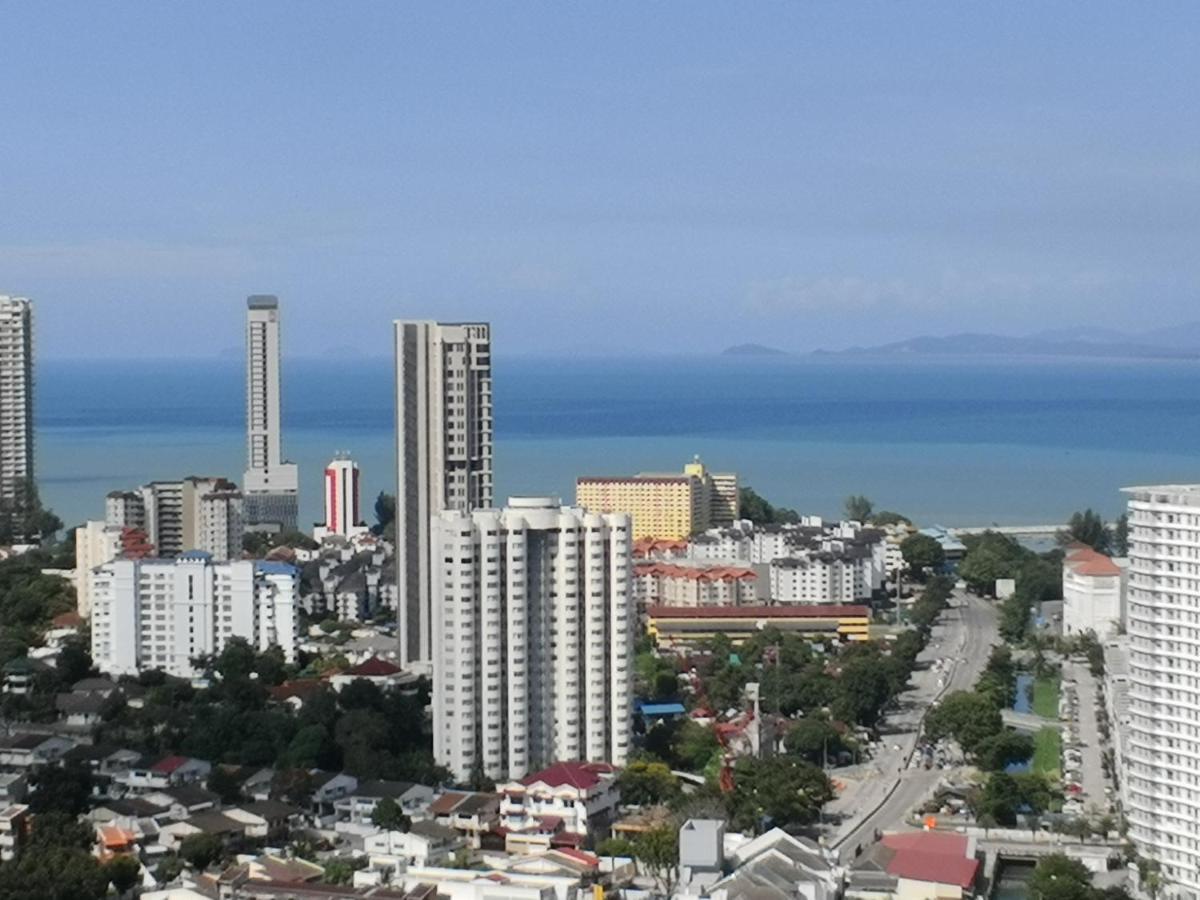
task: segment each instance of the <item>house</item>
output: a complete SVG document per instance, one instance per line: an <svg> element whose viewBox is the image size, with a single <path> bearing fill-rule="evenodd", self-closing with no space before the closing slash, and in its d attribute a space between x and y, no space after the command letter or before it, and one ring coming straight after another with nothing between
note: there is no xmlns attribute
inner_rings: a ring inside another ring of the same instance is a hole
<svg viewBox="0 0 1200 900"><path fill-rule="evenodd" d="M198 784L191 783L143 794L143 799L150 803L168 810L167 818L174 821L181 821L202 812L217 809L220 804L220 796Z"/></svg>
<svg viewBox="0 0 1200 900"><path fill-rule="evenodd" d="M335 813L339 822L348 822L355 825L370 824L376 807L381 800L388 798L398 804L403 812L411 817L427 809L433 800L435 792L432 788L408 782L372 780L360 782L350 795L334 802Z"/></svg>
<svg viewBox="0 0 1200 900"><path fill-rule="evenodd" d="M89 730L101 722L103 710L107 701L105 697L99 694L70 692L57 694L55 705L61 719L68 727L83 730Z"/></svg>
<svg viewBox="0 0 1200 900"><path fill-rule="evenodd" d="M213 835L228 841L234 837L246 834L247 824L220 812L206 811L184 820L169 823L161 828L161 843L171 851L178 851L181 842L191 836L199 834Z"/></svg>
<svg viewBox="0 0 1200 900"><path fill-rule="evenodd" d="M106 862L117 856L124 855L137 856L139 847L139 836L135 831L114 822L95 825L96 855L102 862Z"/></svg>
<svg viewBox="0 0 1200 900"><path fill-rule="evenodd" d="M357 778L342 772L323 772L319 770L312 770L309 774L309 793L312 810L320 819L330 818L335 815L335 803L351 795L358 786Z"/></svg>
<svg viewBox="0 0 1200 900"><path fill-rule="evenodd" d="M18 657L6 663L0 671L3 675L3 693L21 696L30 694L33 690L36 679L39 674L50 671L50 667L46 663L27 657Z"/></svg>
<svg viewBox="0 0 1200 900"><path fill-rule="evenodd" d="M0 735L0 767L11 769L28 770L35 766L56 763L75 746L75 742L65 737L40 734L16 733L9 735Z"/></svg>
<svg viewBox="0 0 1200 900"><path fill-rule="evenodd" d="M407 832L380 830L364 836L363 848L373 868L390 868L394 871L402 871L412 866L436 865L450 859L465 843L462 837L454 830L430 821L414 822Z"/></svg>
<svg viewBox="0 0 1200 900"><path fill-rule="evenodd" d="M241 784L241 793L255 801L263 801L271 798L272 786L275 776L275 770L266 768L254 772L244 779Z"/></svg>
<svg viewBox="0 0 1200 900"><path fill-rule="evenodd" d="M895 900L925 900L931 898L954 900L971 896L981 867L975 856L975 840L962 834L932 831L885 834L873 860L896 880Z"/></svg>
<svg viewBox="0 0 1200 900"><path fill-rule="evenodd" d="M604 763L562 762L522 779L501 785L500 823L505 833L507 847L513 852L534 852L547 850L554 846L580 846L589 835L604 830L614 818L620 797L615 778L616 768Z"/></svg>
<svg viewBox="0 0 1200 900"><path fill-rule="evenodd" d="M773 896L811 900L835 900L841 895L845 874L826 850L810 840L789 835L781 829L776 828L740 846L730 854L728 862L733 868L732 873L710 884L706 896L716 900L737 900L744 897ZM706 836L698 832L696 850L707 843ZM704 861L700 856L691 861ZM683 848L681 844L681 864Z"/></svg>
<svg viewBox="0 0 1200 900"><path fill-rule="evenodd" d="M331 678L331 684L334 690L339 692L352 682L361 679L372 683L385 690L395 687L411 686L417 682L418 676L402 669L398 666L374 655L361 663L351 667Z"/></svg>
<svg viewBox="0 0 1200 900"><path fill-rule="evenodd" d="M28 806L17 804L0 809L0 861L9 861L15 858L23 843L27 834L29 821Z"/></svg>
<svg viewBox="0 0 1200 900"><path fill-rule="evenodd" d="M244 804L223 810L225 815L246 825L245 833L249 837L266 837L279 834L293 826L300 818L302 811L295 807L275 800L264 800Z"/></svg>
<svg viewBox="0 0 1200 900"><path fill-rule="evenodd" d="M481 848L483 834L496 830L499 825L500 795L496 793L447 791L435 799L430 805L428 811L437 823L454 829L464 836L473 849Z"/></svg>
<svg viewBox="0 0 1200 900"><path fill-rule="evenodd" d="M71 692L75 694L82 694L97 695L105 699L120 691L119 686L110 679L102 677L89 677L80 680L72 685Z"/></svg>
<svg viewBox="0 0 1200 900"><path fill-rule="evenodd" d="M28 790L28 779L26 773L12 772L0 772L0 807L22 802L26 797Z"/></svg>
<svg viewBox="0 0 1200 900"><path fill-rule="evenodd" d="M327 689L326 681L318 678L303 678L301 679L289 680L268 689L269 695L274 702L287 705L297 711L314 697Z"/></svg>
<svg viewBox="0 0 1200 900"><path fill-rule="evenodd" d="M172 787L200 782L206 780L211 771L211 764L203 760L176 755L172 755L152 762L150 758L142 757L125 772L115 776L114 780L136 794L163 790Z"/></svg>

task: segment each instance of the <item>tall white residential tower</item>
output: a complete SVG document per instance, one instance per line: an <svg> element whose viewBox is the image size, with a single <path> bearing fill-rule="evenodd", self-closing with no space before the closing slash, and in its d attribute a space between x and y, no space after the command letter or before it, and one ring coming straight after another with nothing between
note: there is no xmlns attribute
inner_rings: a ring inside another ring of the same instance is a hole
<svg viewBox="0 0 1200 900"><path fill-rule="evenodd" d="M313 536L318 542L331 535L352 537L368 530L362 520L360 502L360 474L358 465L346 455L340 454L327 465L324 474L324 497L325 523L314 528Z"/></svg>
<svg viewBox="0 0 1200 900"><path fill-rule="evenodd" d="M248 530L273 532L296 529L298 513L298 473L296 465L283 461L281 449L280 317L277 297L270 295L253 295L248 298L247 323L247 467L244 479L245 517Z"/></svg>
<svg viewBox="0 0 1200 900"><path fill-rule="evenodd" d="M490 328L486 323L443 324L429 321L395 321L395 330L397 492L396 519L399 649L402 665L427 665L431 659L430 638L432 624L430 534L430 518L445 510L469 511L491 506L493 497L492 468L493 427Z"/></svg>
<svg viewBox="0 0 1200 900"><path fill-rule="evenodd" d="M1165 879L1173 885L1164 897L1200 897L1200 663L1200 497L1200 485L1164 485L1127 488L1130 540L1127 596L1130 722L1125 747L1126 810L1130 836L1140 854L1158 861Z"/></svg>
<svg viewBox="0 0 1200 900"><path fill-rule="evenodd" d="M494 779L519 777L555 761L585 760L624 764L630 752L635 618L633 605L631 521L627 514L591 514L580 508L561 507L558 498L513 498L504 510L444 511L434 519L432 538L436 564L433 595L433 713L435 758L463 780L480 771Z"/></svg>
<svg viewBox="0 0 1200 900"><path fill-rule="evenodd" d="M34 477L33 438L33 392L32 305L29 299L0 295L0 509L7 510L9 515L19 515L29 500Z"/></svg>

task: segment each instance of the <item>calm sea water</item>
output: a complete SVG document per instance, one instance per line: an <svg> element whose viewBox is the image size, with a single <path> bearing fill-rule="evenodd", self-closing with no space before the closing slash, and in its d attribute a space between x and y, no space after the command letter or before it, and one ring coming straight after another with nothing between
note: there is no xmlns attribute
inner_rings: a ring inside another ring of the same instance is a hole
<svg viewBox="0 0 1200 900"><path fill-rule="evenodd" d="M836 514L846 494L863 493L922 522L952 525L1062 522L1072 510L1091 505L1112 517L1121 509L1120 486L1139 482L1200 480L1200 364L1152 362L912 360L877 362L841 359L737 360L715 358L497 359L495 363L496 475L497 494L556 493L570 499L576 475L675 470L697 452L715 470L731 469L773 501L815 514ZM244 466L242 368L238 360L172 362L156 360L137 363L45 361L38 370L38 473L44 497L68 523L102 515L104 493L152 479L218 473L239 480ZM303 521L320 517L320 472L333 451L348 450L362 465L366 498L394 488L393 404L390 360L365 359L342 363L284 360L285 453L301 465Z"/></svg>

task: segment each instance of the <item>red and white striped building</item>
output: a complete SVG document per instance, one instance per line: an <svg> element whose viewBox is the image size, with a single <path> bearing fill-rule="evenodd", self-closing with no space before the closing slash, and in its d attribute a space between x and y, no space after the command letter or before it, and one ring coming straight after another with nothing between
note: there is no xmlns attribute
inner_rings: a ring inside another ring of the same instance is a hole
<svg viewBox="0 0 1200 900"><path fill-rule="evenodd" d="M360 472L356 463L344 455L339 455L327 465L324 475L325 524L314 527L313 538L318 541L330 536L354 537L369 530L361 519L360 496Z"/></svg>

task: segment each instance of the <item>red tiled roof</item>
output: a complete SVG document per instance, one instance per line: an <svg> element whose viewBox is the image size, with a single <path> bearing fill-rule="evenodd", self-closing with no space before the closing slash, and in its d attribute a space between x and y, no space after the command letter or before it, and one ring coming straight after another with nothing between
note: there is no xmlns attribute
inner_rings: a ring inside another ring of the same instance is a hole
<svg viewBox="0 0 1200 900"><path fill-rule="evenodd" d="M277 701L282 701L293 697L305 701L323 689L325 683L320 679L306 678L287 681L279 685L268 689L270 696Z"/></svg>
<svg viewBox="0 0 1200 900"><path fill-rule="evenodd" d="M367 677L386 677L403 672L401 668L378 657L372 657L357 666L347 669L343 674L352 676Z"/></svg>
<svg viewBox="0 0 1200 900"><path fill-rule="evenodd" d="M541 783L553 787L568 785L581 790L587 790L595 787L600 783L602 774L610 774L616 771L615 767L605 763L567 762L560 762L542 771L528 775L520 783L526 786L530 786Z"/></svg>
<svg viewBox="0 0 1200 900"><path fill-rule="evenodd" d="M929 831L886 835L881 843L895 853L887 866L887 872L893 876L932 883L956 885L964 889L968 888L974 883L979 867L979 861L967 856L968 842L964 835Z"/></svg>
<svg viewBox="0 0 1200 900"><path fill-rule="evenodd" d="M56 628L66 628L77 627L83 624L84 620L76 611L68 611L54 617L52 621L52 626Z"/></svg>
<svg viewBox="0 0 1200 900"><path fill-rule="evenodd" d="M869 608L863 605L777 605L690 607L653 606L646 611L651 618L748 618L761 619L869 617Z"/></svg>
<svg viewBox="0 0 1200 900"><path fill-rule="evenodd" d="M573 832L562 831L554 835L551 840L551 845L561 849L563 847L579 847L587 840L585 835Z"/></svg>
<svg viewBox="0 0 1200 900"><path fill-rule="evenodd" d="M586 865L590 868L598 868L600 864L599 858L587 852L571 847L563 847L554 851L576 861Z"/></svg>
<svg viewBox="0 0 1200 900"><path fill-rule="evenodd" d="M429 807L429 811L434 815L446 815L452 812L468 796L464 793L454 792L450 791L443 794L436 799Z"/></svg>
<svg viewBox="0 0 1200 900"><path fill-rule="evenodd" d="M563 824L563 817L551 815L541 815L536 817L538 822L537 830L540 832L546 832L553 833L559 831Z"/></svg>
<svg viewBox="0 0 1200 900"><path fill-rule="evenodd" d="M661 562L635 564L634 571L635 576L649 576L675 578L703 581L757 579L758 575L751 568L724 566L712 566L708 567L684 566Z"/></svg>
<svg viewBox="0 0 1200 900"><path fill-rule="evenodd" d="M1104 555L1085 545L1072 546L1066 556L1066 564L1076 575L1113 577L1121 575L1121 569L1108 556Z"/></svg>
<svg viewBox="0 0 1200 900"><path fill-rule="evenodd" d="M187 757L178 755L173 755L162 759L151 767L150 771L160 774L171 774L189 761Z"/></svg>

